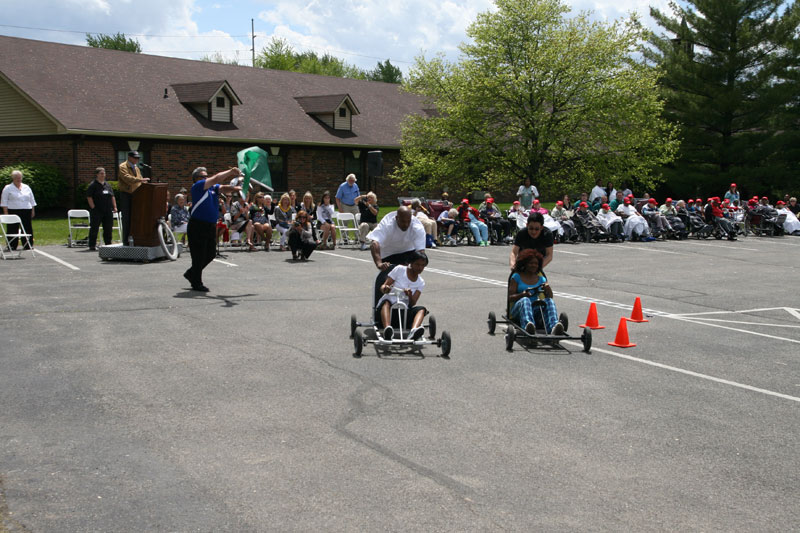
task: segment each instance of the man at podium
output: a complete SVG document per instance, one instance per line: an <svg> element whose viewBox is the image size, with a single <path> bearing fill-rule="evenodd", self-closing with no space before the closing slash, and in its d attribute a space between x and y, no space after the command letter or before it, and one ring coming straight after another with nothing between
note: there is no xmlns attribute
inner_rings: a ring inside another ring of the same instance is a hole
<svg viewBox="0 0 800 533"><path fill-rule="evenodd" d="M118 179L120 194L120 205L122 216L122 237L123 245L128 245L129 241L131 222L132 194L143 183L149 181L149 178L144 178L138 166L140 155L136 150L128 152L127 160L119 165Z"/></svg>

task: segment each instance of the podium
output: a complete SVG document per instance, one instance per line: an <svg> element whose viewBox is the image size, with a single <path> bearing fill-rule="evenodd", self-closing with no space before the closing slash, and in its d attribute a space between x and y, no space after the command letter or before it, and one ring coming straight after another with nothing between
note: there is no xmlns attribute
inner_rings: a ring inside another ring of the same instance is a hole
<svg viewBox="0 0 800 533"><path fill-rule="evenodd" d="M157 224L159 219L163 217L166 219L166 199L168 187L167 183L142 183L134 192L132 196L131 221L130 234L133 238L134 247L146 247L161 246L157 234Z"/></svg>

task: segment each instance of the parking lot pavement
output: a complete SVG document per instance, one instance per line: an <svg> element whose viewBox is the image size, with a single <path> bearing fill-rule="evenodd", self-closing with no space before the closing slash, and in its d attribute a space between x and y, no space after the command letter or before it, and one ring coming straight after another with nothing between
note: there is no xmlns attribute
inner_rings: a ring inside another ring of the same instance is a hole
<svg viewBox="0 0 800 533"><path fill-rule="evenodd" d="M579 346L506 352L502 333L487 335L486 315L504 310L509 248L460 247L431 250L422 300L454 341L451 360L441 359L434 345L419 356L380 357L370 346L356 359L348 332L351 313L366 321L375 271L367 252L344 248L314 254L308 263L292 263L284 252L232 252L206 269L207 294L192 293L181 275L190 260L144 264L103 262L86 250L44 246L45 256L2 262L0 375L0 531L152 531L600 529L792 530L799 524L800 314L794 293L800 239L750 239L737 242L701 241L557 246L548 273L559 309L570 316L570 332L578 333L593 300L605 330L594 330L594 352L583 354ZM627 325L634 348L625 350L607 345L639 296L650 322Z"/></svg>

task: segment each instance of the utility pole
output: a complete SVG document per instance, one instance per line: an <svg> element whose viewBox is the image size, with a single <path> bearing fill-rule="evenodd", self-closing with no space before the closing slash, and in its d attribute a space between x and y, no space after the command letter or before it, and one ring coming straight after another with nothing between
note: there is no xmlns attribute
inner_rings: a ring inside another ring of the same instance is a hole
<svg viewBox="0 0 800 533"><path fill-rule="evenodd" d="M254 69L255 65L255 48L254 43L255 39L254 28L254 20L255 19L251 18L251 34L252 42L251 40L252 49L251 47L252 57L252 66Z"/></svg>

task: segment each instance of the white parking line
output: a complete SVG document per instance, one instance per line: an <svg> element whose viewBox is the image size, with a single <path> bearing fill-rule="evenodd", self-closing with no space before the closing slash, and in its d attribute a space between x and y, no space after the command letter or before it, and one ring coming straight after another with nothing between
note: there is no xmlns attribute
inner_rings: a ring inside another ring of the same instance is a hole
<svg viewBox="0 0 800 533"><path fill-rule="evenodd" d="M559 248L558 251L559 254L563 254L574 255L589 257L589 254L587 254L575 252L566 251Z"/></svg>
<svg viewBox="0 0 800 533"><path fill-rule="evenodd" d="M212 261L217 262L232 267L237 267L238 265L231 263L219 259L215 259Z"/></svg>
<svg viewBox="0 0 800 533"><path fill-rule="evenodd" d="M487 257L465 254L454 252L443 250L442 250L438 248L429 250L438 253L442 253L461 256L465 257L481 259L485 260L489 259Z"/></svg>
<svg viewBox="0 0 800 533"><path fill-rule="evenodd" d="M75 271L79 270L81 269L63 260L50 254L39 249L36 249L35 252L36 254L40 254Z"/></svg>
<svg viewBox="0 0 800 533"><path fill-rule="evenodd" d="M631 356L605 349L592 347L592 352L597 352L627 360L699 378L722 384L792 401L800 402L800 397L797 397L728 380L668 365ZM580 348L583 348L583 344L573 341L560 341L565 344Z"/></svg>
<svg viewBox="0 0 800 533"><path fill-rule="evenodd" d="M615 244L604 244L603 247L613 247L622 248L628 250L645 251L647 252L662 253L680 255L688 255L683 253L677 252L646 247L647 245L637 246L633 246L629 244L625 245Z"/></svg>
<svg viewBox="0 0 800 533"><path fill-rule="evenodd" d="M704 243L695 242L690 245L695 246L705 246L715 248L736 250L737 251L741 250L748 251L760 251L752 248L741 247L732 245L716 244Z"/></svg>

